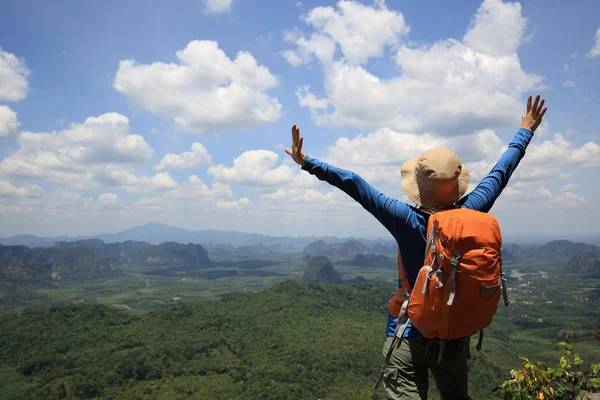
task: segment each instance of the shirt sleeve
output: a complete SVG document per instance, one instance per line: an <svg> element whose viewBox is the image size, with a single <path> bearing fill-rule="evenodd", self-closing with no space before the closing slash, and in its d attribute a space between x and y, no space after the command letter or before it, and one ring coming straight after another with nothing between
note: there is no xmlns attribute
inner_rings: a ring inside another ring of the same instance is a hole
<svg viewBox="0 0 600 400"><path fill-rule="evenodd" d="M520 161L525 154L525 151L534 134L532 131L522 128L517 131L517 132L507 149L498 162L481 182L477 186L473 191L459 201L458 204L464 207L484 212L488 212L492 207L504 188L506 187L511 176L516 169Z"/></svg>
<svg viewBox="0 0 600 400"><path fill-rule="evenodd" d="M305 160L305 164L302 168L319 179L328 183L342 190L360 204L365 209L370 213L397 239L406 231L406 226L412 211L412 209L405 203L401 201L387 196L376 189L367 182L359 175L351 171L342 169L318 160L314 157L306 156Z"/></svg>

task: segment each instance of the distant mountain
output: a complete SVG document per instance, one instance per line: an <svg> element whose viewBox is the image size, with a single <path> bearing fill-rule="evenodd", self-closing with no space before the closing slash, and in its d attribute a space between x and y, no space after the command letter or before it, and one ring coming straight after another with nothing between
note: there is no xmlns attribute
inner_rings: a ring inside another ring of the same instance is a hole
<svg viewBox="0 0 600 400"><path fill-rule="evenodd" d="M583 253L572 256L567 265L567 270L574 272L581 272L591 274L600 274L600 257L594 253L589 252L587 253Z"/></svg>
<svg viewBox="0 0 600 400"><path fill-rule="evenodd" d="M200 245L191 243L185 244L174 242L164 242L158 245L152 245L146 242L134 241L130 241L114 243L105 243L99 239L87 239L70 242L62 242L56 243L52 249L84 248L95 253L108 258L119 264L123 264L130 263L140 265L153 265L173 267L178 267L207 268L212 266L212 263L205 248Z"/></svg>
<svg viewBox="0 0 600 400"><path fill-rule="evenodd" d="M375 253L384 254L393 254L397 252L398 246L396 242L392 241L383 243L380 242L376 243L372 246L373 250Z"/></svg>
<svg viewBox="0 0 600 400"><path fill-rule="evenodd" d="M51 280L52 276L52 270L50 264L39 263L14 257L0 257L0 281L19 284L28 283L36 283L44 281Z"/></svg>
<svg viewBox="0 0 600 400"><path fill-rule="evenodd" d="M0 245L0 257L14 257L19 259L28 260L32 258L33 252L31 248L26 246L20 245L6 246Z"/></svg>
<svg viewBox="0 0 600 400"><path fill-rule="evenodd" d="M16 245L20 245L32 247L46 247L51 246L57 242L62 241L71 241L77 239L73 237L62 236L56 237L40 237L32 235L26 234L18 235L7 238L0 238L0 244L7 246Z"/></svg>
<svg viewBox="0 0 600 400"><path fill-rule="evenodd" d="M357 240L350 240L340 243L327 243L323 240L319 240L311 243L304 248L303 252L305 255L316 256L339 257L353 257L358 254L365 254L372 253L371 248Z"/></svg>
<svg viewBox="0 0 600 400"><path fill-rule="evenodd" d="M210 230L191 231L183 228L174 227L161 223L151 222L144 225L125 230L121 232L112 234L101 234L94 237L108 243L122 242L129 241L142 241L152 244L159 244L168 241L182 243L192 243L204 245L215 244L231 244L235 246L249 246L278 244L300 248L315 240L315 237L299 238L269 236L260 234L232 231Z"/></svg>
<svg viewBox="0 0 600 400"><path fill-rule="evenodd" d="M208 256L207 252L201 245L189 243L190 244L182 244L174 242L166 242L156 246L151 246L141 249L136 258L139 264L171 266L180 266L202 268L208 268L212 266L212 263Z"/></svg>
<svg viewBox="0 0 600 400"><path fill-rule="evenodd" d="M100 278L122 276L123 272L119 269L114 261L85 248L62 242L64 244L47 248L40 247L31 249L23 246L0 246L0 280L25 283L32 281L55 280L79 281Z"/></svg>
<svg viewBox="0 0 600 400"><path fill-rule="evenodd" d="M328 258L323 256L316 256L311 258L307 267L304 273L304 280L308 282L335 284L341 284L342 280L339 274L335 269Z"/></svg>
<svg viewBox="0 0 600 400"><path fill-rule="evenodd" d="M86 239L70 242L59 242L54 245L54 247L76 246L88 249L105 257L113 258L118 263L123 264L121 263L137 262L137 258L143 250L153 247L151 244L139 241L130 241L114 243L106 243L99 239Z"/></svg>
<svg viewBox="0 0 600 400"><path fill-rule="evenodd" d="M71 237L66 236L54 237L40 237L32 235L19 235L7 238L0 238L0 245L23 245L31 247L49 247L58 242L88 242L79 244L94 251L94 240L100 240L107 244L133 242L144 242L150 245L156 245L166 242L189 243L199 244L210 251L221 254L236 252L245 253L294 252L303 251L310 256L319 255L335 257L353 257L357 254L394 254L398 246L394 240L354 238L354 237L341 238L330 236L308 236L298 237L272 236L234 231L208 230L193 231L155 222L151 222L115 233L103 233L98 235ZM568 240L555 240L542 245L524 245L520 240L517 246L513 237L504 247L504 260L509 261L531 256L542 257L569 257L578 253L587 252L600 253L600 248L589 244L572 242ZM597 236L589 235L589 243L596 243L600 240Z"/></svg>
<svg viewBox="0 0 600 400"><path fill-rule="evenodd" d="M396 266L396 259L391 259L384 255L360 254L356 254L353 260L347 261L340 261L335 264L351 265L361 267L371 268L384 267L392 267Z"/></svg>
<svg viewBox="0 0 600 400"><path fill-rule="evenodd" d="M152 222L138 226L116 233L106 233L90 236L69 237L65 236L55 237L40 237L32 235L21 235L5 238L0 238L0 245L23 245L31 247L48 247L65 240L69 242L93 239L99 239L106 243L121 243L129 241L145 242L156 245L168 241L183 243L191 243L200 244L206 247L218 245L249 246L264 246L269 251L276 251L294 249L301 250L310 243L321 239L328 243L338 243L350 240L359 240L368 245L374 245L378 243L382 246L387 246L394 241L388 241L350 238L324 237L309 236L303 237L270 236L259 234L234 231L208 230L193 231L155 222ZM254 247L250 251L260 251L260 248Z"/></svg>
<svg viewBox="0 0 600 400"><path fill-rule="evenodd" d="M531 256L536 256L546 258L551 258L570 257L577 254L584 253L591 253L600 255L600 248L595 246L583 243L576 243L566 240L554 240L538 248L534 248L529 252Z"/></svg>

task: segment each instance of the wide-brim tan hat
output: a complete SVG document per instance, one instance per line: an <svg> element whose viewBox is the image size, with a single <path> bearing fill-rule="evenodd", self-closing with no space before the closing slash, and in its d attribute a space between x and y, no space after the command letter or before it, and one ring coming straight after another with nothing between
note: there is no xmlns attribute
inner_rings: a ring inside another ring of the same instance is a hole
<svg viewBox="0 0 600 400"><path fill-rule="evenodd" d="M418 156L405 162L401 168L402 188L410 199L423 208L437 208L448 207L454 204L466 193L469 180L469 175L467 167L461 163L457 155L447 148L438 147L430 149Z"/></svg>

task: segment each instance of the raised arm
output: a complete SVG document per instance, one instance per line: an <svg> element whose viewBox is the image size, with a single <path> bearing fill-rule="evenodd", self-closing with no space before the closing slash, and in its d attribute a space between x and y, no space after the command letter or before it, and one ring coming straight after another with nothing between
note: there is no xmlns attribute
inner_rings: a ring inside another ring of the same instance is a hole
<svg viewBox="0 0 600 400"><path fill-rule="evenodd" d="M412 211L408 205L401 201L387 196L377 190L356 173L336 167L306 155L302 151L303 137L300 137L300 130L295 124L292 128L292 149L286 148L285 151L306 171L315 176L320 180L327 182L343 191L359 203L369 212L396 237L400 235L405 231L407 219Z"/></svg>
<svg viewBox="0 0 600 400"><path fill-rule="evenodd" d="M525 154L525 151L537 128L540 124L547 108L543 107L546 99L542 99L539 103L540 96L538 94L533 105L531 96L528 97L527 108L527 113L522 115L522 122L521 127L498 162L487 175L471 193L461 199L458 204L468 208L480 211L487 212L491 209L496 200L508 183L510 178Z"/></svg>

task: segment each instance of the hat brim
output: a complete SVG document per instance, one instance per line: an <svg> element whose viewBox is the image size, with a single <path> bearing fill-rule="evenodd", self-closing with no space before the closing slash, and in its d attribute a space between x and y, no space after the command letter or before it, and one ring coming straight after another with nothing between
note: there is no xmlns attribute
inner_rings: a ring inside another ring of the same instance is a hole
<svg viewBox="0 0 600 400"><path fill-rule="evenodd" d="M420 190L417 179L416 172L416 168L419 162L420 155L405 162L401 168L401 185L404 191L409 198L418 205L424 208L447 207L455 203L464 196L468 188L469 176L468 168L463 164L461 164L461 172L457 179L457 190L454 194L449 192L447 198L436 201L430 194L425 191Z"/></svg>

